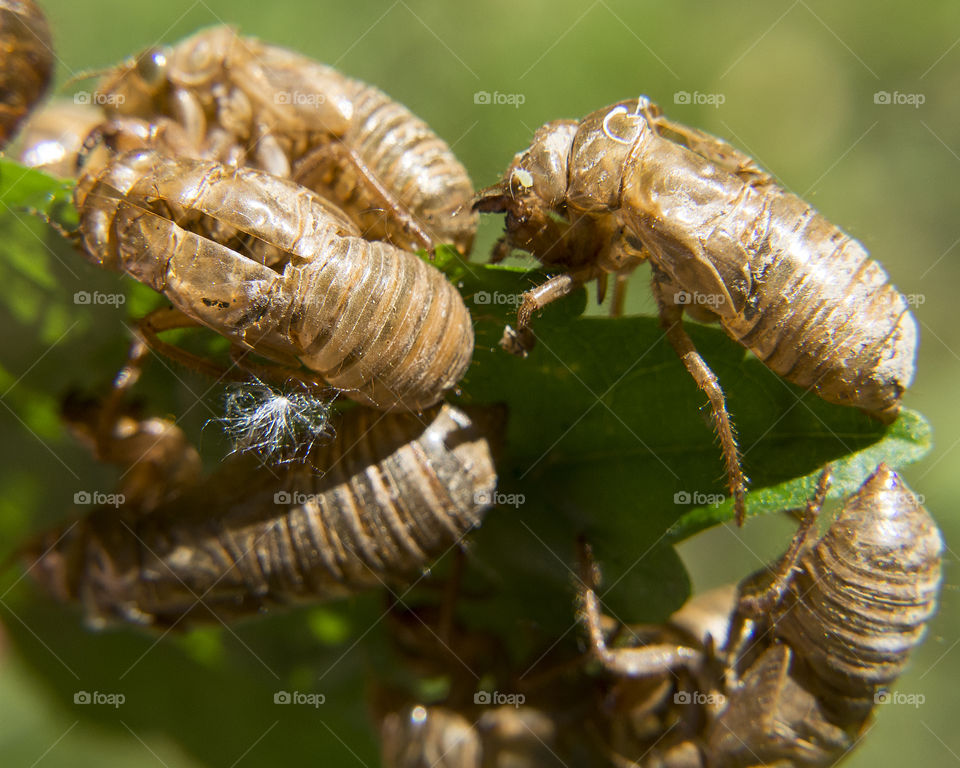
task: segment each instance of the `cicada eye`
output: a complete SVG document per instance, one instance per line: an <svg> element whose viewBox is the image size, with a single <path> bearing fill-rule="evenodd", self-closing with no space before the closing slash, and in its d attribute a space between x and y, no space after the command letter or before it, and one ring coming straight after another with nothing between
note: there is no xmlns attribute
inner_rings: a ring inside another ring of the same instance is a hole
<svg viewBox="0 0 960 768"><path fill-rule="evenodd" d="M167 58L164 52L156 48L145 51L138 59L136 65L136 71L140 78L149 86L153 88L160 86L166 78L167 70Z"/></svg>

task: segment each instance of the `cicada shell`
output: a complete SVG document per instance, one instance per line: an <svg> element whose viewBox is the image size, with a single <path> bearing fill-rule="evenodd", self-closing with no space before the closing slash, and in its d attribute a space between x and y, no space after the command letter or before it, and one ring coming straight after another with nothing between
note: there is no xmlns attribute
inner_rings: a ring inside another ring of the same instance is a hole
<svg viewBox="0 0 960 768"><path fill-rule="evenodd" d="M82 177L75 191L85 256L102 267L120 270L164 294L185 318L218 331L238 345L279 361L301 364L350 397L382 409L418 410L434 404L462 377L471 360L474 339L471 318L459 294L441 273L414 255L383 242L366 242L342 213L315 194L292 182L249 168L234 169L214 162L171 158L147 150L122 154L97 172Z"/></svg>
<svg viewBox="0 0 960 768"><path fill-rule="evenodd" d="M120 67L100 84L100 96L112 114L144 118L152 122L161 117L179 122L203 157L262 168L276 175L289 176L338 203L359 226L365 238L386 240L404 249L433 248L440 243L453 243L463 254L470 250L477 223L469 204L474 191L465 170L448 147L423 121L379 90L289 50L238 35L232 27L216 27L202 31L169 48L149 50Z"/></svg>
<svg viewBox="0 0 960 768"><path fill-rule="evenodd" d="M914 375L918 330L905 298L889 283L887 274L862 246L796 196L785 191L747 157L720 139L668 120L647 98L627 100L597 111L582 120L551 122L538 130L529 149L517 155L502 182L481 192L474 206L483 211L507 212L507 232L500 253L519 246L565 272L526 294L518 312L519 331L526 328L534 311L587 281L627 275L646 259L653 265L653 285L667 337L711 402L741 523L744 515L744 483L721 388L683 329L680 321L685 310L696 319L718 321L726 333L786 380L813 390L829 402L858 407L884 421L893 421Z"/></svg>
<svg viewBox="0 0 960 768"><path fill-rule="evenodd" d="M774 635L787 643L810 668L816 690L838 719L860 723L874 706L876 694L894 682L901 673L911 651L923 640L927 624L936 611L941 581L942 537L935 521L893 470L882 464L846 502L832 526L813 544L804 541L781 596L768 615ZM748 580L742 589L749 595L765 575L761 573Z"/></svg>
<svg viewBox="0 0 960 768"><path fill-rule="evenodd" d="M33 108L45 95L52 79L54 63L51 35L46 18L33 0L0 0L0 89L0 146L5 145L17 131L21 122Z"/></svg>
<svg viewBox="0 0 960 768"><path fill-rule="evenodd" d="M463 412L445 404L425 414L424 419L408 414L382 415L368 409L349 410L338 427L336 441L315 446L309 463L266 468L250 456L229 460L220 471L146 513L134 505L105 508L40 537L25 553L31 575L58 599L80 602L88 622L95 626L119 620L161 627L211 620L215 616L227 621L255 615L265 607L334 598L390 583L410 581L479 524L494 494L496 476L489 439L497 440L498 420L483 412L475 423ZM329 468L319 477L312 466Z"/></svg>
<svg viewBox="0 0 960 768"><path fill-rule="evenodd" d="M616 681L604 699L610 704L601 717L612 753L639 765L684 768L688 766L831 766L860 741L879 696L899 676L911 651L921 642L927 623L937 608L943 542L935 522L894 472L882 464L845 504L837 518L822 536L817 537L815 523L826 492L828 473L824 474L799 531L785 557L745 580L736 591L727 587L689 602L665 626L634 630L634 644L610 648L595 589L597 574L587 561L582 617L595 655Z"/></svg>
<svg viewBox="0 0 960 768"><path fill-rule="evenodd" d="M61 178L76 177L83 144L92 130L103 121L103 114L97 107L57 99L47 104L31 116L23 126L20 162L27 166L34 167Z"/></svg>

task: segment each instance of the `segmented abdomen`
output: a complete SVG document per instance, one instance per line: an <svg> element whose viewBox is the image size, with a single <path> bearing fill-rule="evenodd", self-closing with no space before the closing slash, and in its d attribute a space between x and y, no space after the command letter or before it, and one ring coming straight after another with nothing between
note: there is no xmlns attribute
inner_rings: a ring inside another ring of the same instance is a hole
<svg viewBox="0 0 960 768"><path fill-rule="evenodd" d="M211 610L225 620L254 614L264 606L300 600L323 600L413 576L455 545L481 518L493 499L496 477L488 437L495 441L494 424L475 424L464 412L445 405L423 416L378 414L363 408L348 412L339 427L336 442L316 447L309 463L266 469L253 460L238 460L182 497L143 516L135 510L107 508L94 513L68 528L51 532L35 548L42 554L33 569L34 576L62 599L79 600L93 623L114 619L161 625L173 624L185 616L209 621ZM313 466L329 468L323 476L315 475Z"/></svg>
<svg viewBox="0 0 960 768"><path fill-rule="evenodd" d="M785 601L777 608L775 630L811 668L822 685L833 694L823 698L829 706L863 713L873 707L876 690L893 682L904 668L909 652L921 642L926 623L936 610L941 578L942 539L934 520L893 471L883 464L847 502L839 516L817 544L804 555Z"/></svg>
<svg viewBox="0 0 960 768"><path fill-rule="evenodd" d="M148 150L123 154L99 172L82 178L76 192L85 252L96 264L122 270L162 293L187 316L255 350L294 357L352 398L384 409L418 410L434 404L460 379L471 361L473 346L472 320L459 294L442 273L414 255L385 243L362 240L344 215L303 186L251 169L233 169L213 162L168 158ZM259 246L251 250L244 238Z"/></svg>
<svg viewBox="0 0 960 768"><path fill-rule="evenodd" d="M31 0L0 0L0 146L4 145L16 132L20 123L27 114L44 96L50 84L53 72L53 57L51 36L46 19L39 7Z"/></svg>
<svg viewBox="0 0 960 768"><path fill-rule="evenodd" d="M365 237L386 240L402 247L414 249L441 243L452 243L463 253L470 251L477 224L476 214L469 208L474 190L465 170L444 141L403 105L390 99L381 91L357 81L347 79L352 91L352 112L346 131L332 141L354 155L363 171L354 163L323 158L330 148L323 145L306 153L294 168L294 178L299 182L336 200L360 225ZM378 195L364 171L386 192L385 197ZM411 229L418 230L429 239L427 243ZM411 220L411 227L404 225L407 217Z"/></svg>
<svg viewBox="0 0 960 768"><path fill-rule="evenodd" d="M748 242L752 287L744 309L733 318L722 318L722 326L775 372L794 383L812 389L829 402L856 406L886 419L895 415L905 388L912 382L918 328L904 296L889 284L887 274L857 240L852 239L795 196L779 190L747 196L754 205L753 227L740 227L741 241Z"/></svg>

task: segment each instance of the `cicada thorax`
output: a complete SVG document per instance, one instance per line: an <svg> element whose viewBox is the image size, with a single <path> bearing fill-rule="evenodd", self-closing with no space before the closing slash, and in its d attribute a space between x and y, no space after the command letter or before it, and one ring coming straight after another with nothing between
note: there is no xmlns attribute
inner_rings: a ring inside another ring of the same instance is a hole
<svg viewBox="0 0 960 768"><path fill-rule="evenodd" d="M423 568L455 546L479 522L493 497L496 481L488 430L494 422L473 422L465 413L444 405L422 415L382 415L366 409L353 409L338 424L336 441L315 446L309 462L266 468L250 456L230 460L219 472L145 514L125 507L100 509L69 527L49 532L34 545L32 574L59 598L79 601L92 624L121 620L161 626L210 620L215 615L226 621L251 616L266 606L334 598L368 588L416 579ZM321 476L312 467L327 468Z"/></svg>
<svg viewBox="0 0 960 768"><path fill-rule="evenodd" d="M213 162L170 158L147 151L122 154L103 169L80 180L76 195L85 252L95 263L127 273L164 294L185 315L248 348L280 360L297 360L348 396L382 409L418 410L436 403L462 376L471 361L473 345L472 321L459 293L439 271L412 254L385 243L364 241L344 214L298 184L251 169L229 168Z"/></svg>
<svg viewBox="0 0 960 768"><path fill-rule="evenodd" d="M882 465L846 503L831 527L801 558L793 583L772 617L775 634L790 644L796 655L810 670L808 682L842 724L863 722L876 703L876 694L899 678L910 652L922 641L928 623L936 610L941 580L942 536L931 516L892 470Z"/></svg>
<svg viewBox="0 0 960 768"><path fill-rule="evenodd" d="M165 117L180 121L198 148L198 156L257 167L277 175L290 176L337 202L356 221L365 237L384 239L402 248L432 248L441 243L452 243L462 252L468 252L478 222L469 205L473 189L465 170L446 144L423 121L378 90L298 54L239 35L229 26L204 30L164 51L149 51L120 69L100 86L105 99L116 113L147 118Z"/></svg>
<svg viewBox="0 0 960 768"><path fill-rule="evenodd" d="M54 61L51 35L45 16L33 0L1 0L0 5L0 85L0 146L5 145L17 131L21 122L35 105L45 96L53 75Z"/></svg>

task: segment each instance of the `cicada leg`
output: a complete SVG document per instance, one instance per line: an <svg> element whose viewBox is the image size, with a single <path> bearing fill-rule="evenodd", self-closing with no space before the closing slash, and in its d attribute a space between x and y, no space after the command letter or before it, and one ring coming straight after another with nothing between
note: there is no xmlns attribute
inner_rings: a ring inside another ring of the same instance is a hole
<svg viewBox="0 0 960 768"><path fill-rule="evenodd" d="M725 404L725 396L717 378L706 362L697 351L693 342L683 327L683 305L675 304L674 293L666 287L668 278L655 270L652 288L659 307L660 323L670 343L699 387L707 396L710 401L715 428L720 439L722 452L727 470L729 488L734 499L734 507L737 525L743 526L746 514L745 503L746 483L739 457L735 434L730 416Z"/></svg>
<svg viewBox="0 0 960 768"><path fill-rule="evenodd" d="M173 307L164 307L153 311L137 322L138 331L146 345L152 350L187 367L210 376L218 380L224 378L240 378L228 369L200 356L187 351L175 345L162 341L158 335L171 330L204 326Z"/></svg>
<svg viewBox="0 0 960 768"><path fill-rule="evenodd" d="M580 596L581 600L580 619L587 631L592 652L608 671L617 675L637 678L657 676L678 668L694 668L704 660L702 654L695 649L677 644L660 643L637 647L609 649L603 634L600 601L596 593L600 578L599 570L588 544L582 539L579 543L579 555L581 575Z"/></svg>
<svg viewBox="0 0 960 768"><path fill-rule="evenodd" d="M795 568L811 537L817 535L816 524L826 496L830 480L830 468L826 467L820 475L816 490L803 511L800 524L787 550L779 560L767 569L748 579L741 585L737 612L752 617L765 615L780 602L786 590L792 581Z"/></svg>
<svg viewBox="0 0 960 768"><path fill-rule="evenodd" d="M415 219L410 210L388 190L361 158L341 141L334 139L317 147L299 162L293 172L294 180L318 192L325 193L324 189L317 189L316 179L323 176L325 168L352 168L365 186L372 197L381 204L388 218L399 223L400 227L416 242L431 253L437 244L436 238L426 231L423 225Z"/></svg>

